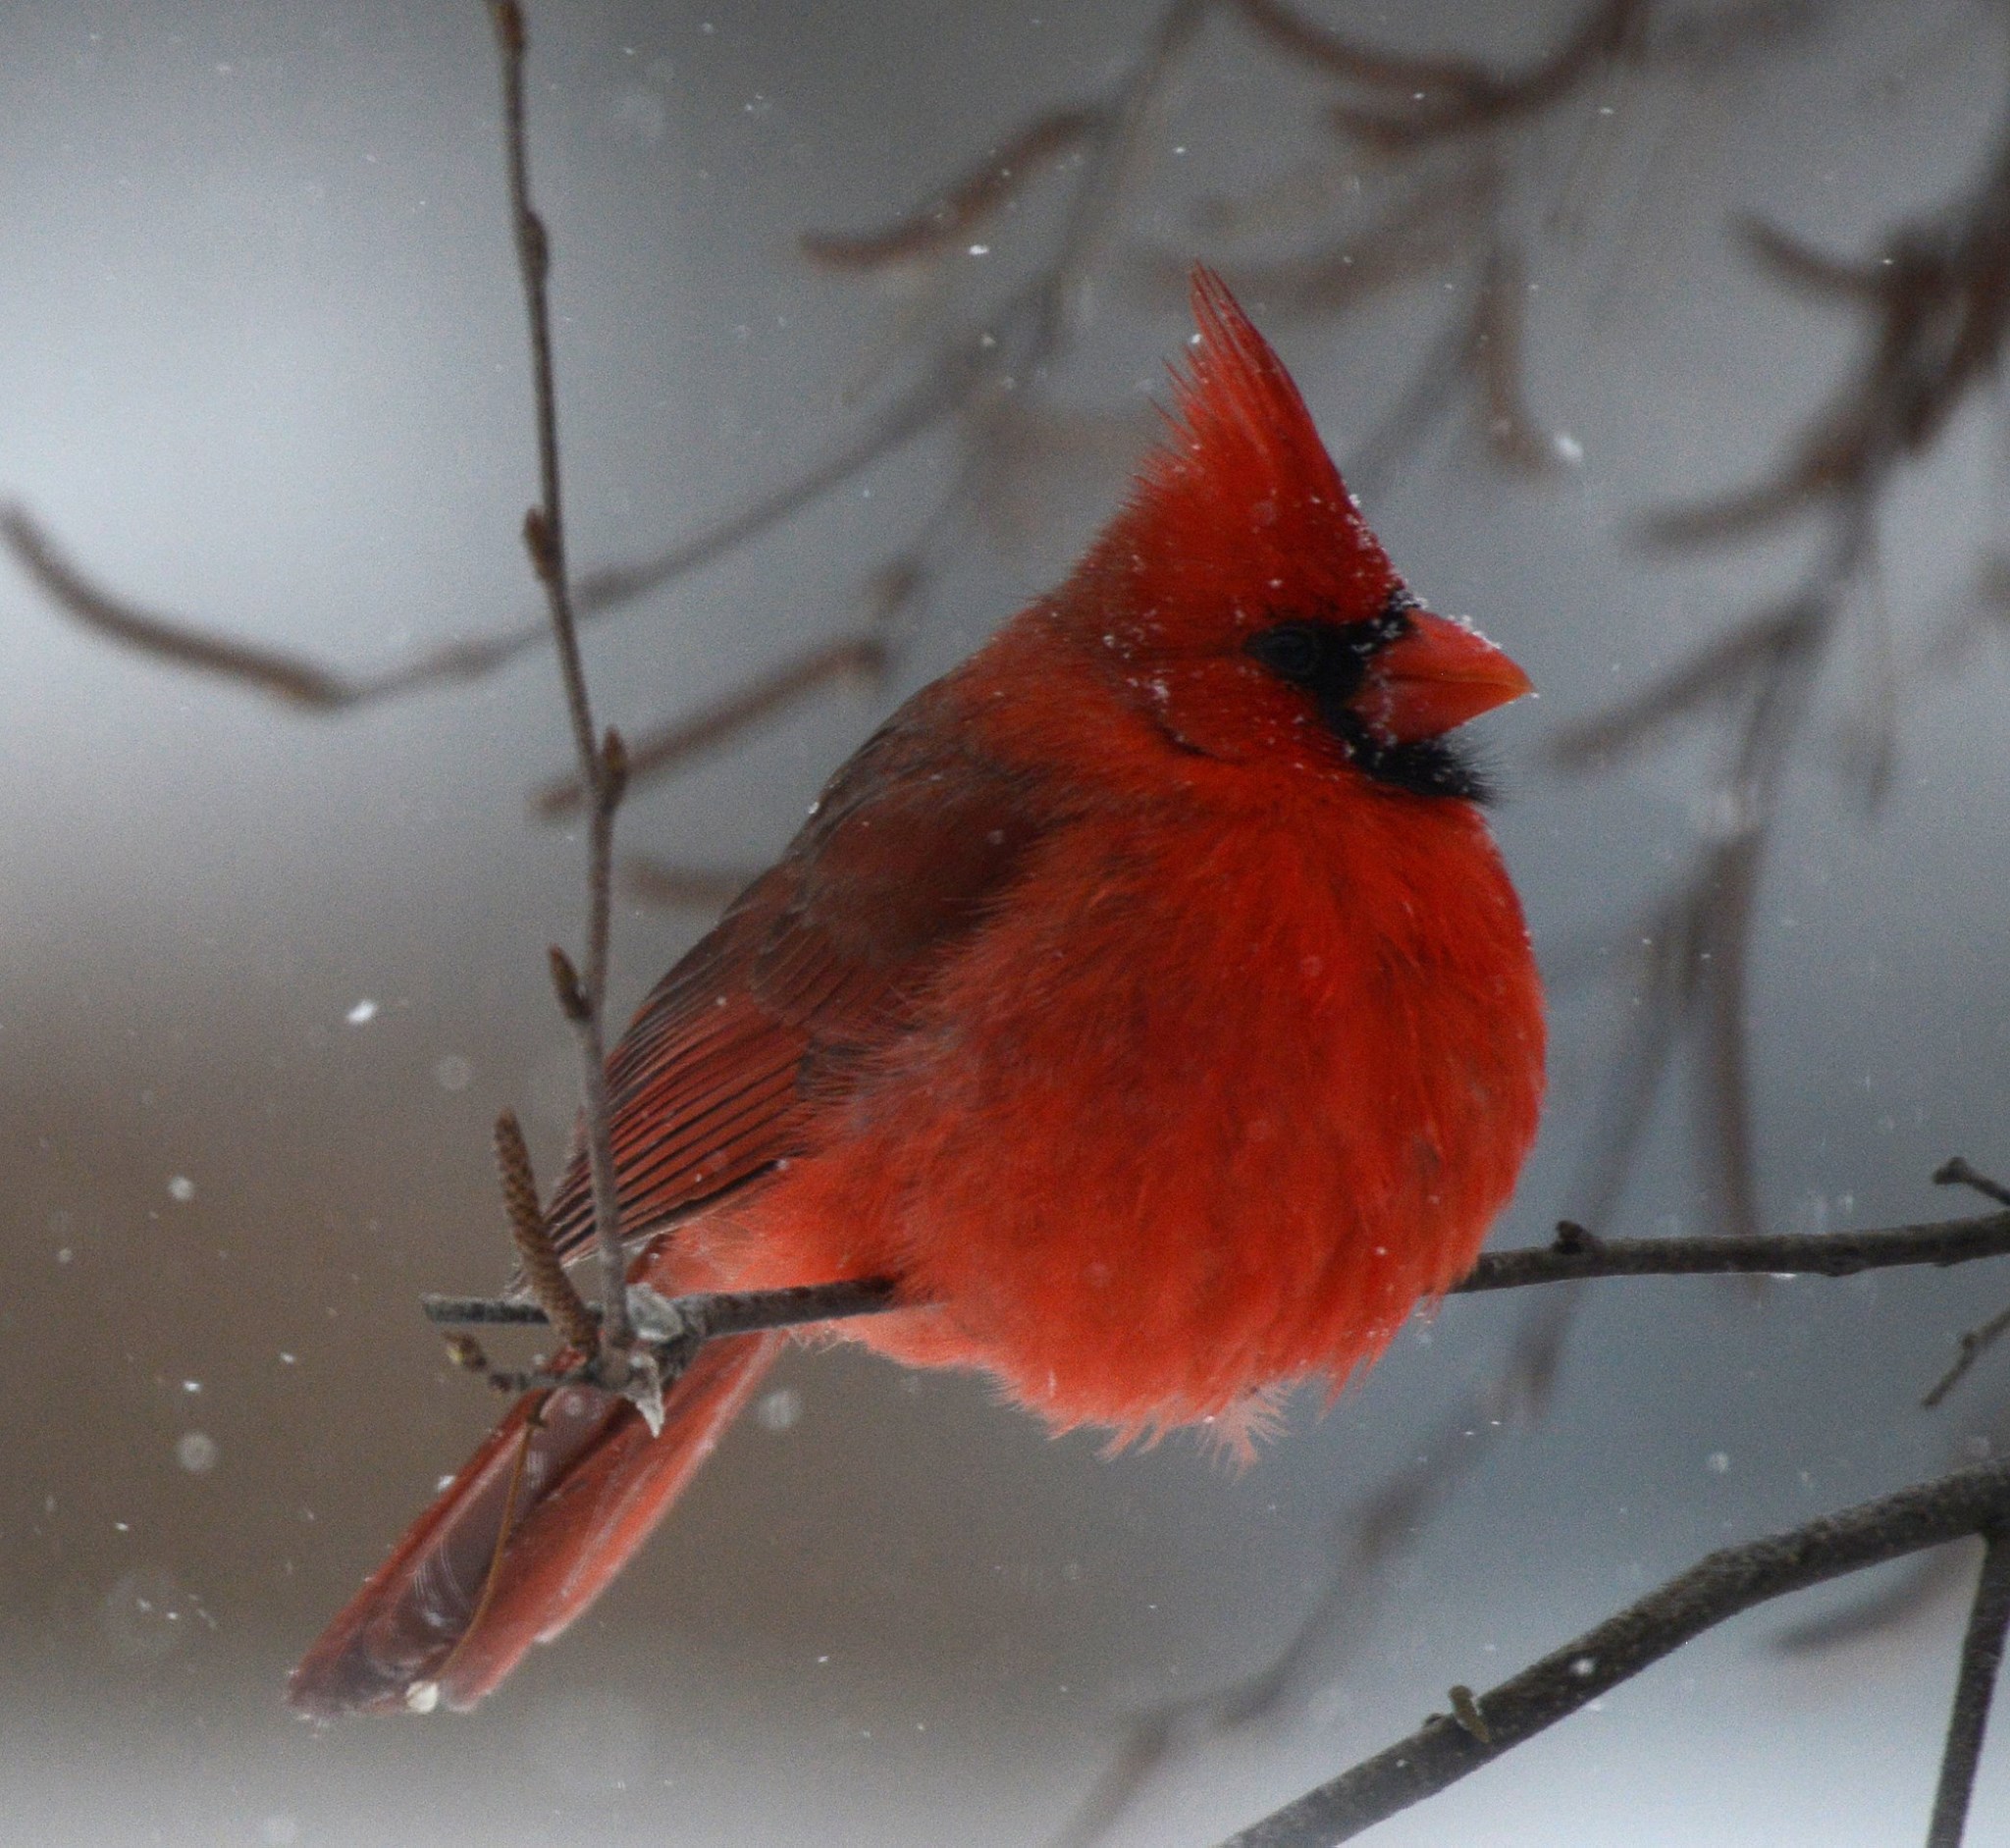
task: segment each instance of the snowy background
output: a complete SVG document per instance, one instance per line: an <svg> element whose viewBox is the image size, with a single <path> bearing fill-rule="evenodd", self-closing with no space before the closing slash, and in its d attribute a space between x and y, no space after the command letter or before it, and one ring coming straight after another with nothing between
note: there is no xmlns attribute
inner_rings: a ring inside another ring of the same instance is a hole
<svg viewBox="0 0 2010 1848"><path fill-rule="evenodd" d="M1455 1300L1324 1418L1310 1394L1255 1469L1230 1477L1186 1442L1111 1460L993 1403L982 1385L836 1354L798 1356L615 1592L475 1716L308 1729L280 1707L284 1670L483 1428L493 1405L446 1367L413 1296L495 1282L502 1248L487 1128L514 1103L550 1168L569 1115L569 1044L544 985L542 946L578 933L578 841L534 820L526 797L569 753L550 660L338 718L306 716L75 632L9 567L0 585L0 1137L7 1152L0 1572L0 1808L20 1837L54 1844L1044 1843L1066 1825L1142 1710L1260 1669L1301 1621L1350 1509L1421 1454L1511 1346L1532 1300ZM476 5L17 3L0 68L0 480L101 580L150 605L358 668L510 620L533 606L515 531L534 489L520 301L505 229L492 43ZM1793 544L1647 562L1627 522L1762 470L1854 351L1852 323L1771 289L1724 235L1732 212L1761 211L1825 248L1866 253L1899 217L1957 193L1994 134L2007 62L1990 14L1958 6L1828 8L1815 32L1696 82L1614 86L1585 101L1571 224L1531 191L1530 402L1582 459L1536 483L1489 467L1461 398L1385 472L1367 512L1425 599L1483 620L1544 693L1486 725L1511 794L1497 821L1547 960L1592 967L1709 823L1700 761L1681 739L1623 773L1567 781L1541 758L1557 729L1676 661L1795 571ZM910 305L884 283L817 273L795 237L897 216L1034 111L1107 88L1149 32L1155 7L1064 0L956 7L674 3L533 8L534 179L551 229L574 555L587 563L645 554L858 429ZM1263 1723L1183 1736L1109 1841L1202 1845L1411 1728L1455 1681L1485 1687L1707 1552L1985 1452L2010 1383L2000 1358L1931 1417L1915 1401L2005 1285L1984 1268L1764 1289L1659 1281L1599 1285L1582 1307L1551 1414L1532 1428L1470 1426L1485 1453ZM1926 1179L1948 1152L2010 1168L2005 662L2000 644L1907 679L1896 779L1874 817L1835 775L1851 662L1826 675L1763 892L1753 1013L1763 1223L1779 1230L1884 1224L1959 1210ZM1966 1587L1955 1575L1902 1623L1819 1655L1778 1646L1841 1590L1749 1616L1373 1838L1396 1842L1881 1843L1923 1831ZM885 690L839 689L632 803L622 840L671 861L758 864L877 714L1054 578L1120 491L1128 434L1186 333L1177 297L1113 260L1047 400L1108 416L1101 439L1033 471L1035 513L968 532ZM952 449L938 433L749 548L596 630L589 661L605 716L636 732L857 618L862 583L923 516ZM1347 166L1320 127L1320 88L1217 20L1177 90L1126 236L1179 255L1209 254L1204 200ZM1997 412L1967 415L1887 506L1877 590L1908 665L1969 593L2003 484ZM1244 302L1276 338L1343 459L1395 399L1440 321L1430 280L1348 324ZM1541 1241L1581 1183L1586 1116L1628 1005L1624 981L1560 988L1552 1116L1501 1241ZM1380 40L1523 60L1556 39L1570 10L1350 7L1321 16ZM1679 1083L1606 1232L1645 1235L1713 1225ZM1036 261L1055 207L1047 185L941 285L973 298ZM615 935L617 1016L703 925L624 904ZM2010 1830L2010 1743L1985 1760L1974 1839Z"/></svg>

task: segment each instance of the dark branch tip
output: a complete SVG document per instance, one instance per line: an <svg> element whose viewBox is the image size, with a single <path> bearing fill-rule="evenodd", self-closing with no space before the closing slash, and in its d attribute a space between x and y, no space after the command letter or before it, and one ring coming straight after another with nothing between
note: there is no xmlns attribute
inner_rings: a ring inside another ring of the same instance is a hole
<svg viewBox="0 0 2010 1848"><path fill-rule="evenodd" d="M2001 1205L2010 1206L2010 1190L1993 1178L1979 1171L1962 1156L1952 1156L1932 1173L1931 1180L1938 1185L1960 1185L1965 1186Z"/></svg>
<svg viewBox="0 0 2010 1848"><path fill-rule="evenodd" d="M491 13L500 47L510 58L522 58L527 48L527 34L522 10L515 0L492 0Z"/></svg>

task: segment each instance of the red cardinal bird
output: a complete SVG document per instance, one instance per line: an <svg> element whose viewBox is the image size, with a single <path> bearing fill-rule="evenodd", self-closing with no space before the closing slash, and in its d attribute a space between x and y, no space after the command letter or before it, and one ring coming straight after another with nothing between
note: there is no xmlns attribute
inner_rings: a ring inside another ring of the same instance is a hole
<svg viewBox="0 0 2010 1848"><path fill-rule="evenodd" d="M1167 437L1073 577L905 707L834 776L784 856L653 991L608 1062L623 1232L645 1238L630 1273L667 1294L887 1276L911 1304L836 1331L906 1363L979 1369L1055 1429L1090 1422L1131 1436L1202 1420L1243 1435L1277 1389L1315 1374L1337 1386L1377 1357L1417 1302L1438 1297L1469 1268L1535 1135L1543 1082L1543 1002L1520 909L1479 808L1485 786L1445 733L1530 688L1523 671L1474 631L1420 608L1356 511L1289 375L1217 278L1195 272L1197 342ZM309 1715L474 1704L594 1600L652 1530L776 1356L779 1335L714 1342L671 1393L660 1438L626 1401L578 1386L519 1402L294 1670L290 1698ZM587 1185L576 1160L552 1212L561 1250L589 1241Z"/></svg>

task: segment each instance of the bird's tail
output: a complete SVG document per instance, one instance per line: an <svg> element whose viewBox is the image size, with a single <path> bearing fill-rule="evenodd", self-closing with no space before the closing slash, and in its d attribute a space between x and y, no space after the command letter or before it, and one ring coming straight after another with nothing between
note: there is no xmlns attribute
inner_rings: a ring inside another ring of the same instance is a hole
<svg viewBox="0 0 2010 1848"><path fill-rule="evenodd" d="M764 1333L713 1341L665 1397L663 1429L657 1437L628 1402L583 1386L534 1393L519 1400L293 1669L288 1690L291 1705L316 1718L362 1712L470 1708L501 1683L536 1641L550 1641L586 1609L655 1528L771 1365L784 1338Z"/></svg>

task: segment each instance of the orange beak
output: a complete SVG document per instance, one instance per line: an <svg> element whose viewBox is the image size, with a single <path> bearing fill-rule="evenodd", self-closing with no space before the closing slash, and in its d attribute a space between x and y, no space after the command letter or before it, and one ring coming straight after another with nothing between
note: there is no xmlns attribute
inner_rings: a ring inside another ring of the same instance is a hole
<svg viewBox="0 0 2010 1848"><path fill-rule="evenodd" d="M1406 743L1437 736L1533 691L1533 683L1518 664L1474 629L1420 609L1411 611L1412 632L1377 655L1356 708L1370 726L1396 742Z"/></svg>

